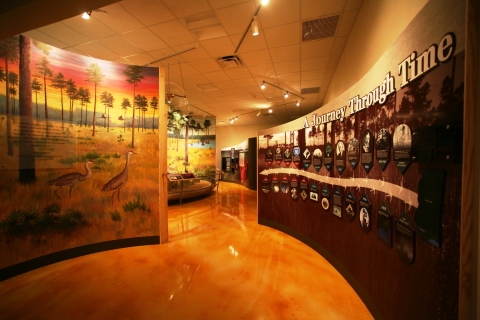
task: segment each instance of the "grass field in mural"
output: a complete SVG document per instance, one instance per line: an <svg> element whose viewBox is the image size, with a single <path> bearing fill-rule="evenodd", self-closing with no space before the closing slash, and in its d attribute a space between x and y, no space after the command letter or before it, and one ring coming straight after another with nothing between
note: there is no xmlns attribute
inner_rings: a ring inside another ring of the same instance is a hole
<svg viewBox="0 0 480 320"><path fill-rule="evenodd" d="M14 170L1 171L0 216L0 251L2 255L0 262L0 269L13 264L57 251L93 243L124 238L157 235L159 230L158 211L158 135L152 131L136 132L135 139L135 149L131 148L131 129L116 127L105 128L97 126L96 135L92 138L92 127L72 126L76 133L77 155L57 159L63 164L68 164L73 168L62 170L37 170L35 183L23 185L18 183L18 171ZM113 190L106 192L102 191L103 186L111 179L125 168L127 152L132 150L137 154L131 154L128 169L128 182L121 188L118 201L116 194L112 199ZM73 186L69 197L70 187L66 186L59 189L55 195L56 186L47 183L67 173L76 172L86 175L86 163L92 161L88 166L91 171L91 176Z"/></svg>

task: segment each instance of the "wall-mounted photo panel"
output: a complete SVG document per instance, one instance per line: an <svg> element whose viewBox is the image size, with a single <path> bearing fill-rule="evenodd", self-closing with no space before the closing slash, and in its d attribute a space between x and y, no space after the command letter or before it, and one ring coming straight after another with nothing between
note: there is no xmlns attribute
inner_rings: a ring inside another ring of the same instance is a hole
<svg viewBox="0 0 480 320"><path fill-rule="evenodd" d="M378 238L390 248L392 247L393 231L392 233L393 227L393 217L385 201L377 208L377 234Z"/></svg>
<svg viewBox="0 0 480 320"><path fill-rule="evenodd" d="M289 167L291 165L292 161L292 150L288 147L286 147L284 153L284 157L283 162L284 160L285 167Z"/></svg>
<svg viewBox="0 0 480 320"><path fill-rule="evenodd" d="M273 148L271 147L267 147L265 154L265 161L267 165L267 167L271 167L272 164L274 160L274 155Z"/></svg>
<svg viewBox="0 0 480 320"><path fill-rule="evenodd" d="M288 175L284 175L281 180L280 185L282 193L288 193L290 188L290 182L287 176Z"/></svg>
<svg viewBox="0 0 480 320"><path fill-rule="evenodd" d="M342 213L344 205L343 204L343 197L341 191L340 192L339 188L336 188L333 195L333 215L341 219L342 217Z"/></svg>
<svg viewBox="0 0 480 320"><path fill-rule="evenodd" d="M330 208L331 198L329 190L327 186L325 186L322 190L321 195L322 199L321 200L321 205L324 211L328 211Z"/></svg>
<svg viewBox="0 0 480 320"><path fill-rule="evenodd" d="M394 132L393 139L394 160L399 170L403 175L411 162L412 146L412 134L410 129L407 124L402 124L397 126Z"/></svg>
<svg viewBox="0 0 480 320"><path fill-rule="evenodd" d="M317 202L319 201L319 190L317 185L315 181L313 181L310 186L310 200Z"/></svg>
<svg viewBox="0 0 480 320"><path fill-rule="evenodd" d="M373 166L374 152L373 154L374 148L374 137L372 132L370 129L366 129L362 134L361 149L361 159L362 165L367 174L369 173Z"/></svg>
<svg viewBox="0 0 480 320"><path fill-rule="evenodd" d="M313 165L316 171L319 172L322 166L322 156L323 154L320 148L316 148L313 153Z"/></svg>
<svg viewBox="0 0 480 320"><path fill-rule="evenodd" d="M312 154L309 148L307 146L302 152L302 158L301 156L303 167L306 169L304 170L308 170L311 165L312 159Z"/></svg>
<svg viewBox="0 0 480 320"><path fill-rule="evenodd" d="M283 160L283 151L281 147L277 147L275 150L275 154L274 156L275 162L279 167L282 164Z"/></svg>
<svg viewBox="0 0 480 320"><path fill-rule="evenodd" d="M348 154L347 152L348 157L348 161L353 170L355 169L359 162L359 154L360 150L359 146L359 142L357 138L351 138L348 144Z"/></svg>
<svg viewBox="0 0 480 320"><path fill-rule="evenodd" d="M265 175L262 180L262 191L265 193L269 193L271 188L271 185L270 180L268 175Z"/></svg>
<svg viewBox="0 0 480 320"><path fill-rule="evenodd" d="M359 202L359 220L360 226L365 233L368 233L371 229L372 223L373 225L372 209L371 204L366 194L364 194L361 198Z"/></svg>
<svg viewBox="0 0 480 320"><path fill-rule="evenodd" d="M291 178L290 183L290 188L291 198L294 200L298 200L299 196L299 186L297 177L293 175Z"/></svg>
<svg viewBox="0 0 480 320"><path fill-rule="evenodd" d="M324 156L324 164L327 170L330 171L333 166L334 150L329 142L325 145Z"/></svg>
<svg viewBox="0 0 480 320"><path fill-rule="evenodd" d="M350 192L348 192L346 196L345 203L345 213L349 220L350 221L352 221L355 217L357 208L356 207L356 201L354 195Z"/></svg>
<svg viewBox="0 0 480 320"><path fill-rule="evenodd" d="M299 188L300 196L305 202L309 197L308 182L307 178L303 177L302 177L300 181Z"/></svg>
<svg viewBox="0 0 480 320"><path fill-rule="evenodd" d="M391 156L391 137L389 132L387 128L382 128L377 132L376 147L376 155L377 161L382 170L384 170L388 164L390 160Z"/></svg>
<svg viewBox="0 0 480 320"><path fill-rule="evenodd" d="M396 222L395 229L395 244L396 250L401 260L407 264L413 263L415 256L415 232L406 213L402 213Z"/></svg>
<svg viewBox="0 0 480 320"><path fill-rule="evenodd" d="M301 163L301 148L298 146L294 146L293 149L293 162L296 168L300 168L299 167Z"/></svg>
<svg viewBox="0 0 480 320"><path fill-rule="evenodd" d="M345 169L346 165L346 149L344 141L340 140L339 140L336 145L335 159L335 163L337 170L341 175Z"/></svg>
<svg viewBox="0 0 480 320"><path fill-rule="evenodd" d="M278 193L280 190L280 183L277 175L274 175L271 180L271 188L274 193Z"/></svg>

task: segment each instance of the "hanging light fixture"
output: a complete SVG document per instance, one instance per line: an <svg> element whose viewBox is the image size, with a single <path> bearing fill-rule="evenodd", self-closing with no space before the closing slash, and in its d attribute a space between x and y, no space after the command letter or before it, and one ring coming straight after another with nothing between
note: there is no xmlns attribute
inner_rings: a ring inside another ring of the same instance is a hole
<svg viewBox="0 0 480 320"><path fill-rule="evenodd" d="M258 24L256 20L256 16L254 16L253 19L251 26L252 30L252 34L253 36L257 36L259 33Z"/></svg>
<svg viewBox="0 0 480 320"><path fill-rule="evenodd" d="M265 81L263 81L261 85L261 88L262 90L265 89Z"/></svg>
<svg viewBox="0 0 480 320"><path fill-rule="evenodd" d="M270 107L269 109L269 113L272 113L273 111Z"/></svg>
<svg viewBox="0 0 480 320"><path fill-rule="evenodd" d="M289 94L287 90L284 95L284 98L288 98L289 96Z"/></svg>
<svg viewBox="0 0 480 320"><path fill-rule="evenodd" d="M298 106L296 107L300 106L300 100L297 100L296 106Z"/></svg>
<svg viewBox="0 0 480 320"><path fill-rule="evenodd" d="M82 18L86 20L90 19L90 16L92 11L86 11L88 12L84 12L82 15Z"/></svg>
<svg viewBox="0 0 480 320"><path fill-rule="evenodd" d="M261 4L264 6L268 4L269 2L269 0L261 0Z"/></svg>

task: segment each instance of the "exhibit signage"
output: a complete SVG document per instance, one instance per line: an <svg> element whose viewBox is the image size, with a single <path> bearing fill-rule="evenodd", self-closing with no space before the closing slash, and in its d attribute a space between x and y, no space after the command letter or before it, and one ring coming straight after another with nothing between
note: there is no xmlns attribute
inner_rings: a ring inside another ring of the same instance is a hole
<svg viewBox="0 0 480 320"><path fill-rule="evenodd" d="M313 163L314 167L317 172L321 169L322 165L322 152L320 148L316 148L313 153Z"/></svg>
<svg viewBox="0 0 480 320"><path fill-rule="evenodd" d="M367 233L370 231L372 223L372 216L371 205L369 200L366 194L364 194L360 200L359 203L360 210L359 214L359 218L360 226L365 233Z"/></svg>
<svg viewBox="0 0 480 320"><path fill-rule="evenodd" d="M402 261L410 265L414 260L415 254L415 232L411 225L408 216L404 211L396 222L395 233L396 250Z"/></svg>
<svg viewBox="0 0 480 320"><path fill-rule="evenodd" d="M328 189L329 188L325 186L322 190L321 194L322 196L321 204L323 209L326 211L328 211L330 207L330 194Z"/></svg>
<svg viewBox="0 0 480 320"><path fill-rule="evenodd" d="M340 139L337 143L336 148L336 158L335 162L337 170L338 170L339 174L342 174L345 168L346 164L346 152L345 143L341 140Z"/></svg>
<svg viewBox="0 0 480 320"><path fill-rule="evenodd" d="M349 143L348 146L348 161L353 170L355 169L359 162L359 144L358 139L354 138L352 138Z"/></svg>
<svg viewBox="0 0 480 320"><path fill-rule="evenodd" d="M341 191L337 188L334 192L333 197L333 213L336 217L341 218L342 218L343 199Z"/></svg>
<svg viewBox="0 0 480 320"><path fill-rule="evenodd" d="M380 166L382 170L384 170L390 160L391 154L391 139L390 134L387 128L381 128L377 134L376 145L376 155L377 161Z"/></svg>
<svg viewBox="0 0 480 320"><path fill-rule="evenodd" d="M386 202L384 201L377 210L377 234L378 238L390 248L392 247L392 238L393 218L388 207Z"/></svg>
<svg viewBox="0 0 480 320"><path fill-rule="evenodd" d="M296 177L297 176L292 176L290 183L290 188L291 196L293 200L297 200L298 198L298 181Z"/></svg>
<svg viewBox="0 0 480 320"><path fill-rule="evenodd" d="M281 190L284 193L288 193L289 189L289 186L290 182L287 176L285 174L282 179L280 184Z"/></svg>
<svg viewBox="0 0 480 320"><path fill-rule="evenodd" d="M350 192L349 191L346 197L345 204L346 205L345 212L350 222L351 221L354 219L354 218L356 214L356 201L352 193Z"/></svg>
<svg viewBox="0 0 480 320"><path fill-rule="evenodd" d="M275 160L276 164L280 166L283 160L283 158L282 149L279 147L277 147L275 153Z"/></svg>
<svg viewBox="0 0 480 320"><path fill-rule="evenodd" d="M362 152L361 159L362 165L367 173L367 175L373 166L373 157L374 159L373 152L374 147L373 138L373 134L371 130L367 129L363 132L362 137Z"/></svg>
<svg viewBox="0 0 480 320"><path fill-rule="evenodd" d="M333 165L333 149L330 143L327 143L325 146L324 155L325 153L324 160L324 164L327 170L330 171Z"/></svg>

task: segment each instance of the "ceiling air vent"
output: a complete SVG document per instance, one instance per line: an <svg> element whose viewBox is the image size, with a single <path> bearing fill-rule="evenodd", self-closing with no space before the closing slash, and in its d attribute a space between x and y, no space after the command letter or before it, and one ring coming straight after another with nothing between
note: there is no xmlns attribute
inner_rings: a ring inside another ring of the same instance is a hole
<svg viewBox="0 0 480 320"><path fill-rule="evenodd" d="M312 94L319 93L320 89L320 87L313 87L309 88L302 88L301 90L301 94L303 95L308 94Z"/></svg>
<svg viewBox="0 0 480 320"><path fill-rule="evenodd" d="M307 21L302 22L302 41L308 41L321 39L326 38L333 37L335 34L339 19L340 15L334 15L336 16L331 16L323 18Z"/></svg>
<svg viewBox="0 0 480 320"><path fill-rule="evenodd" d="M230 55L232 56L226 56L222 57L217 60L222 67L225 68L232 68L240 66L242 66L242 63L239 57L235 55Z"/></svg>

